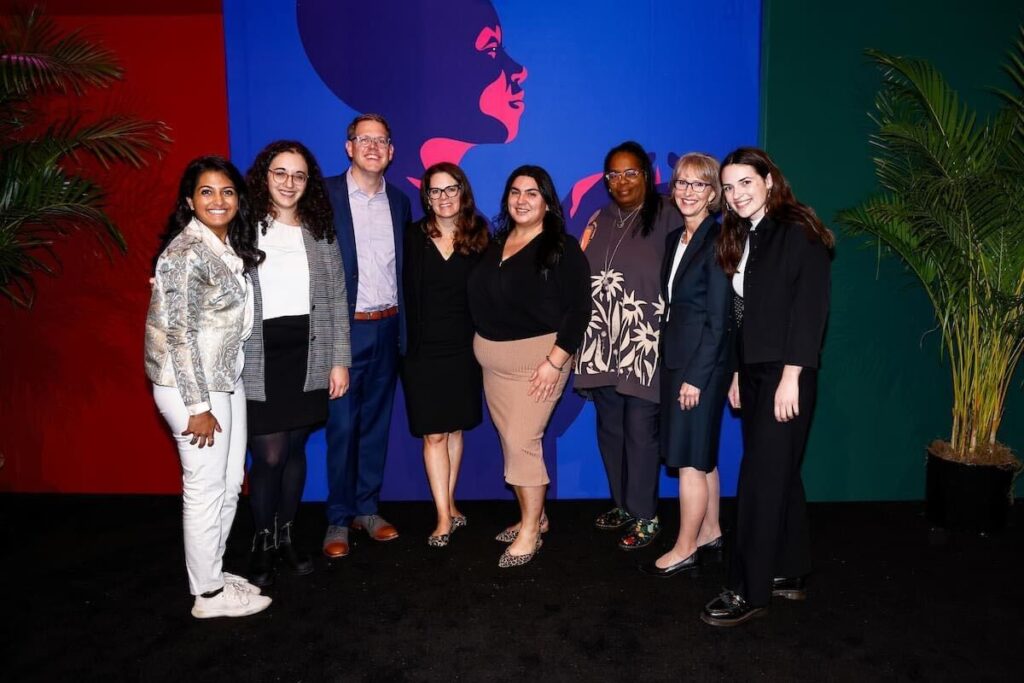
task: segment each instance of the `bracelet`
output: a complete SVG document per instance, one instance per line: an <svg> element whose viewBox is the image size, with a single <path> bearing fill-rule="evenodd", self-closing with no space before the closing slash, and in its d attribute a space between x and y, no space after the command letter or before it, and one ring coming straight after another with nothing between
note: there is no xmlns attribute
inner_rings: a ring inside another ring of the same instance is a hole
<svg viewBox="0 0 1024 683"><path fill-rule="evenodd" d="M565 363L561 366L559 366L553 363L548 354L545 358L549 365L555 369L560 373L564 371Z"/></svg>

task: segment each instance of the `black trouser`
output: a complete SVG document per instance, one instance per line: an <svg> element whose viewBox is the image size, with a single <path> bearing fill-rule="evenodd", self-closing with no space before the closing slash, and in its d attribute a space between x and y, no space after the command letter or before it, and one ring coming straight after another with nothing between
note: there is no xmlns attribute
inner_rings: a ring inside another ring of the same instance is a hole
<svg viewBox="0 0 1024 683"><path fill-rule="evenodd" d="M737 494L737 521L734 550L730 567L729 587L756 607L766 606L770 602L773 577L793 578L806 575L811 570L805 496L800 468L816 396L816 370L804 368L799 376L799 415L787 423L776 421L774 413L774 399L784 366L779 363L742 365L740 372L741 415L744 450L740 470Z"/></svg>
<svg viewBox="0 0 1024 683"><path fill-rule="evenodd" d="M277 514L278 527L293 521L304 489L306 474L305 443L310 430L307 426L296 430L249 436L249 447L252 457L249 475L249 494L256 532L264 530L274 531L274 518Z"/></svg>
<svg viewBox="0 0 1024 683"><path fill-rule="evenodd" d="M659 454L659 405L654 402L618 393L614 387L602 387L591 390L596 409L598 445L605 465L612 495L615 505L642 519L651 519L656 515L660 463Z"/></svg>

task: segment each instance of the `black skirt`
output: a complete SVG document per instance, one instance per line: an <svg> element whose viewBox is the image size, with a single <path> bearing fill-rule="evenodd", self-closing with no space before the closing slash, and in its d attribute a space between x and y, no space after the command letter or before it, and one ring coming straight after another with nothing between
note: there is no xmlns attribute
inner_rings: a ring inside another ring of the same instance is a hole
<svg viewBox="0 0 1024 683"><path fill-rule="evenodd" d="M281 317L263 321L264 354L265 358L264 371L266 401L247 401L247 418L249 435L267 434L314 426L326 421L328 410L328 393L326 389L305 392L304 387L307 371L309 328L309 315Z"/></svg>
<svg viewBox="0 0 1024 683"><path fill-rule="evenodd" d="M421 437L427 434L439 434L472 429L482 422L482 374L471 348L465 350L437 356L419 354L403 358L401 364L401 376L410 431L414 436Z"/></svg>

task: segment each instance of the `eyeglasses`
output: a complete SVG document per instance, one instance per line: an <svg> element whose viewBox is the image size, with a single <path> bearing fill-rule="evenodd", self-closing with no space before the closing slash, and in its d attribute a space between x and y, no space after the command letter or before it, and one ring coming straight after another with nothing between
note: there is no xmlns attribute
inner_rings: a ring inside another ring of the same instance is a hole
<svg viewBox="0 0 1024 683"><path fill-rule="evenodd" d="M308 177L306 173L300 171L294 173L290 173L280 168L275 169L270 169L269 172L275 182L282 185L286 183L289 178L291 178L295 186L303 186L308 182Z"/></svg>
<svg viewBox="0 0 1024 683"><path fill-rule="evenodd" d="M675 189L682 190L689 188L693 190L694 192L699 194L704 192L711 184L699 181L694 181L692 182L681 179L677 179L672 182Z"/></svg>
<svg viewBox="0 0 1024 683"><path fill-rule="evenodd" d="M430 199L437 199L441 197L442 193L449 198L454 198L461 192L461 185L455 184L443 188L433 187L428 188L427 194Z"/></svg>
<svg viewBox="0 0 1024 683"><path fill-rule="evenodd" d="M643 176L643 170L629 168L621 172L613 171L606 173L604 177L610 183L616 183L624 180L631 182Z"/></svg>
<svg viewBox="0 0 1024 683"><path fill-rule="evenodd" d="M386 147L391 143L391 139L388 137L381 137L364 135L360 135L349 138L349 140L353 142L361 148L368 148L372 146L379 147Z"/></svg>

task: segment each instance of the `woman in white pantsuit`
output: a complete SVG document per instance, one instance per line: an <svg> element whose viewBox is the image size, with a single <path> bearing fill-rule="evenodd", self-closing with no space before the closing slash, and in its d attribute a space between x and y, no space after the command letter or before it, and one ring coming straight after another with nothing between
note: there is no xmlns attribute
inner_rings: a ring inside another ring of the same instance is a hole
<svg viewBox="0 0 1024 683"><path fill-rule="evenodd" d="M154 398L176 441L182 466L184 543L190 589L195 598L192 613L196 618L249 615L265 609L272 601L243 579L223 571L222 560L243 480L246 439L246 405L241 375L244 359L241 345L252 330L253 308L245 271L261 261L243 179L233 164L218 156L206 156L191 161L180 182L176 206L169 218L155 270L154 285L146 323L145 364L147 375L154 385Z"/></svg>

